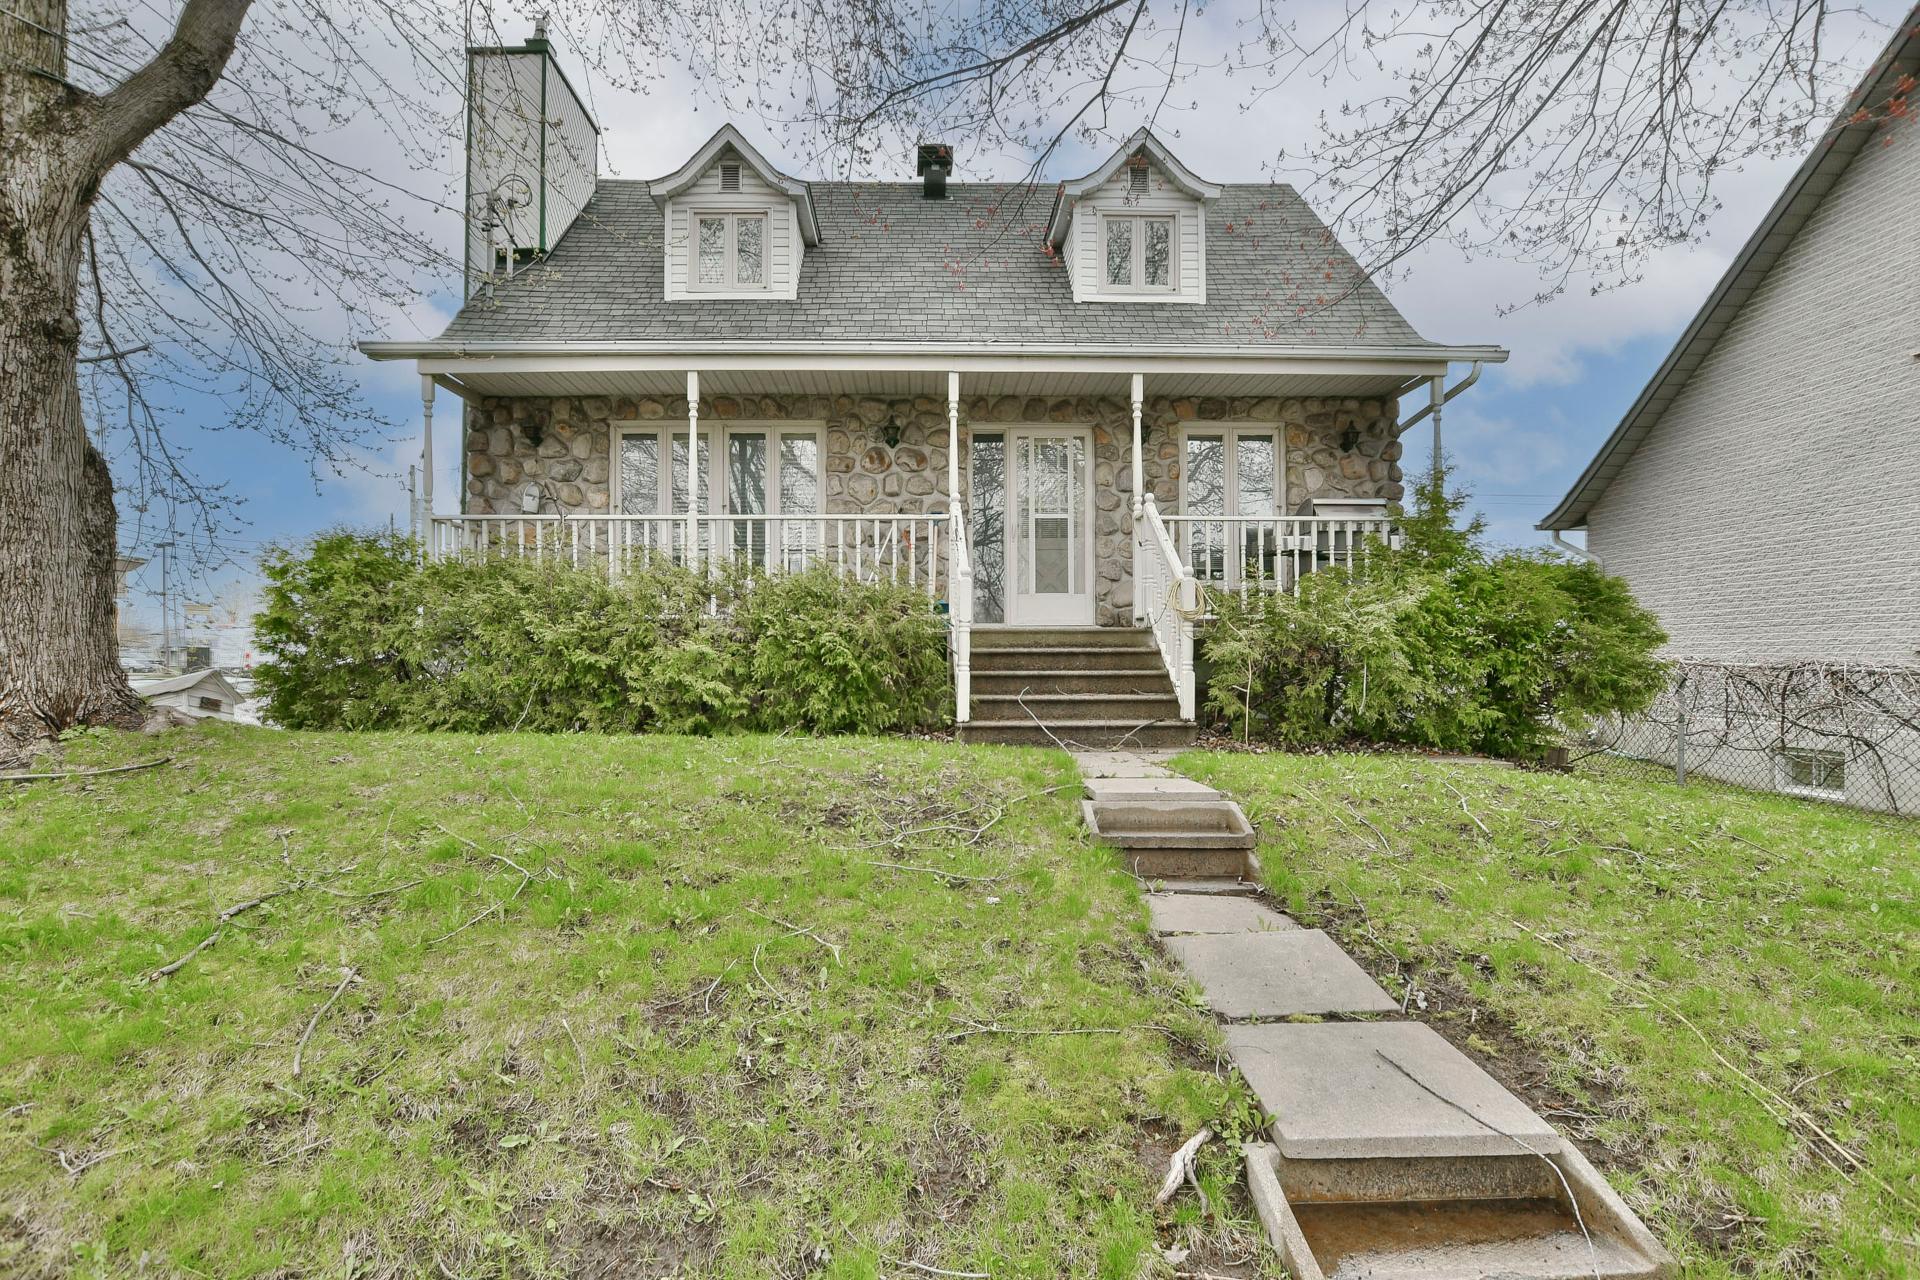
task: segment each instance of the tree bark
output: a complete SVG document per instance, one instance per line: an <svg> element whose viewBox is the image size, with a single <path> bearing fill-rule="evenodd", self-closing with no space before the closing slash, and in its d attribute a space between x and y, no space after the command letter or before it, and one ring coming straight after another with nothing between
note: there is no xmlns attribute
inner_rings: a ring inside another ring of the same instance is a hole
<svg viewBox="0 0 1920 1280"><path fill-rule="evenodd" d="M138 726L143 709L118 661L113 592L117 537L113 486L106 461L88 439L78 388L76 364L80 332L76 309L83 249L93 202L106 173L174 115L204 97L225 70L249 0L188 0L172 37L151 62L104 96L85 93L65 81L65 0L9 0L9 13L0 19L0 765L16 764L74 725Z"/></svg>

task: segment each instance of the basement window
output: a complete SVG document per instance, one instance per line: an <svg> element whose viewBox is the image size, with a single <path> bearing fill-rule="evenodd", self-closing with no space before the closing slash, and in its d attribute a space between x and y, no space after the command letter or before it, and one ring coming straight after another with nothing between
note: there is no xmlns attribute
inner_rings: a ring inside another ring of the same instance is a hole
<svg viewBox="0 0 1920 1280"><path fill-rule="evenodd" d="M1175 218L1169 216L1105 215L1102 220L1102 242L1104 254L1104 285L1109 292L1173 292L1176 287L1173 247Z"/></svg>
<svg viewBox="0 0 1920 1280"><path fill-rule="evenodd" d="M1838 751L1790 748L1781 751L1777 759L1781 790L1825 797L1844 797L1846 793L1845 756Z"/></svg>
<svg viewBox="0 0 1920 1280"><path fill-rule="evenodd" d="M702 214L695 217L694 268L690 285L692 289L714 291L764 289L766 285L767 216L763 213Z"/></svg>

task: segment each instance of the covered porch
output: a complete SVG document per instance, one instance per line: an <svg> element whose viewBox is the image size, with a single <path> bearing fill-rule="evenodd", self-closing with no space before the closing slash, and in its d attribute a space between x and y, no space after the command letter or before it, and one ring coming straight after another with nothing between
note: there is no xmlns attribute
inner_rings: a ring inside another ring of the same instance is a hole
<svg viewBox="0 0 1920 1280"><path fill-rule="evenodd" d="M1392 536L1385 508L1402 497L1401 434L1428 418L1437 444L1444 401L1470 383L1493 349L1158 352L926 351L643 350L570 343L547 349L439 344L370 344L376 357L416 359L422 378L424 463L442 390L459 398L462 441L457 503L436 502L431 467L421 468L415 524L430 556L526 556L621 572L655 557L716 571L736 564L773 572L814 567L912 585L945 609L953 640L957 718L967 719L970 631L975 625L1150 627L1186 719L1192 716L1192 632L1206 585L1242 590L1292 590L1306 573L1363 556L1372 539ZM1445 382L1451 360L1474 361L1474 371L1450 389ZM1417 394L1422 408L1402 420L1399 399Z"/></svg>

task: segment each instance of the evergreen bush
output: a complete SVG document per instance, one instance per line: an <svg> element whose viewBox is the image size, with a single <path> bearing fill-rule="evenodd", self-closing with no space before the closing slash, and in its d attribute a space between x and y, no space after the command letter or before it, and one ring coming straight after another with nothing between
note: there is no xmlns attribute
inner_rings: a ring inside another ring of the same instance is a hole
<svg viewBox="0 0 1920 1280"><path fill-rule="evenodd" d="M1367 741L1524 758L1540 756L1561 727L1580 727L1603 715L1632 713L1648 707L1665 683L1664 665L1654 654L1666 638L1653 615L1634 600L1625 581L1551 551L1487 550L1483 521L1457 522L1465 496L1447 492L1444 471L1418 486L1415 509L1400 516L1401 548L1373 547L1356 570L1327 569L1304 576L1298 593L1215 594L1215 620L1202 633L1202 655L1212 669L1207 709L1240 736L1296 747Z"/></svg>
<svg viewBox="0 0 1920 1280"><path fill-rule="evenodd" d="M321 536L305 549L276 549L265 558L266 598L254 630L267 659L257 672L273 720L290 728L711 733L738 729L877 732L940 725L952 715L944 625L918 587L853 581L822 567L793 574L730 571L711 577L665 562L636 566L610 581L602 569L512 559L423 562L407 538L340 531Z"/></svg>

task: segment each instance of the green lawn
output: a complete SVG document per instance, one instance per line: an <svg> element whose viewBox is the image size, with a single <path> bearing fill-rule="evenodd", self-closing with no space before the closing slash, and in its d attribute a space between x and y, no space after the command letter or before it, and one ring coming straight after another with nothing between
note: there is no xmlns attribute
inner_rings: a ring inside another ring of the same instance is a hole
<svg viewBox="0 0 1920 1280"><path fill-rule="evenodd" d="M1429 1017L1482 1053L1501 1075L1564 1101L1556 1122L1603 1145L1612 1178L1681 1259L1685 1276L1911 1276L1920 1266L1920 826L1777 796L1593 775L1562 776L1401 755L1312 757L1191 753L1176 766L1238 798L1259 827L1268 886L1303 920L1325 925L1399 996L1414 988Z"/></svg>
<svg viewBox="0 0 1920 1280"><path fill-rule="evenodd" d="M0 788L0 1275L907 1277L935 1268L1005 1277L1166 1276L1165 1246L1193 1247L1188 1265L1254 1256L1245 1222L1202 1222L1192 1195L1157 1216L1150 1201L1168 1150L1200 1123L1245 1114L1244 1097L1214 1067L1215 1032L1147 941L1138 887L1078 830L1071 764L1057 752L980 750L905 741L297 734L212 726L153 739L87 734L66 749L69 768L175 757L158 770ZM269 894L163 980L147 977L214 934L222 910ZM1212 1144L1205 1176L1218 1206L1236 1170L1225 1143Z"/></svg>

